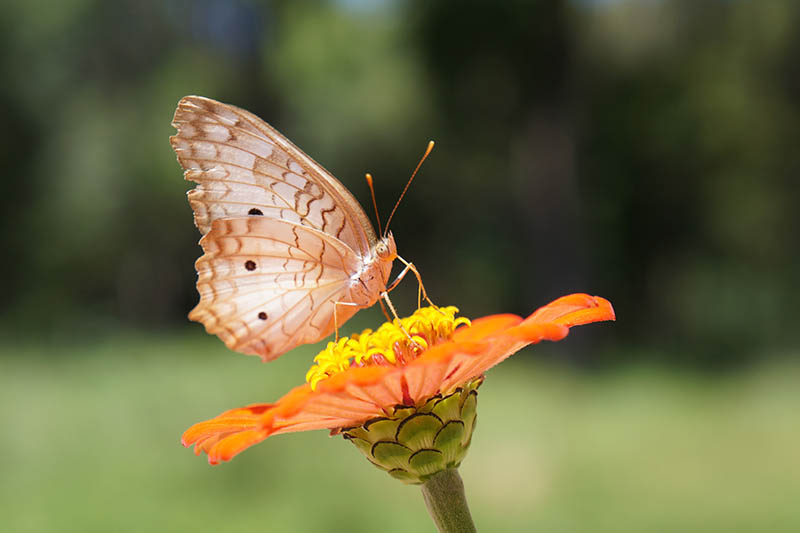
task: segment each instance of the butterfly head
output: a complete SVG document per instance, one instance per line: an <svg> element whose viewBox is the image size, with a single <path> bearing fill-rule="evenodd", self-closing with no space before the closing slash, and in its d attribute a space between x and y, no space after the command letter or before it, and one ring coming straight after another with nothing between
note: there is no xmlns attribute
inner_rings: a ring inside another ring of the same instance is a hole
<svg viewBox="0 0 800 533"><path fill-rule="evenodd" d="M379 239L374 248L375 254L379 261L391 264L397 256L396 245L392 234L391 232Z"/></svg>

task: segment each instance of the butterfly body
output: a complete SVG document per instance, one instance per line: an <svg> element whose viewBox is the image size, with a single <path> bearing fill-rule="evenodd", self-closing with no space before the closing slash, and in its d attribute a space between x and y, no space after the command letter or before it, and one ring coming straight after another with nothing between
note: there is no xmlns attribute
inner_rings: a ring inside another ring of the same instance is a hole
<svg viewBox="0 0 800 533"><path fill-rule="evenodd" d="M386 289L397 250L392 234L378 237L360 205L340 182L261 119L243 110L202 97L188 96L180 101L172 124L179 130L170 140L187 179L199 184L188 195L197 227L204 236L199 240L205 254L197 260L199 302L188 317L204 324L208 332L217 335L233 350L271 360L301 344L317 342L327 336L359 310L373 305Z"/></svg>

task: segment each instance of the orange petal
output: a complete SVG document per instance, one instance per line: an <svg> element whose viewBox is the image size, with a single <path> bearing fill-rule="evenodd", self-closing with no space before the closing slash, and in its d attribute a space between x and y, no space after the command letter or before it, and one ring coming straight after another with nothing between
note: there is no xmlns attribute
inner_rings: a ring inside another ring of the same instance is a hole
<svg viewBox="0 0 800 533"><path fill-rule="evenodd" d="M269 432L261 429L249 429L228 436L222 439L211 447L208 451L208 462L213 465L217 464L221 461L227 461L231 459L236 455L247 448L262 441L269 436Z"/></svg>
<svg viewBox="0 0 800 533"><path fill-rule="evenodd" d="M261 415L266 411L272 408L272 404L254 404L249 406L226 411L213 419L195 424L185 431L181 439L184 446L195 444L195 453L198 454L203 451L209 453L209 462L216 464L212 459L211 450L222 443L228 441L234 435L260 429L261 425ZM243 447L251 445L259 441L255 441ZM245 448L240 448L237 452Z"/></svg>
<svg viewBox="0 0 800 533"><path fill-rule="evenodd" d="M479 340L499 331L505 330L522 322L522 318L513 314L499 314L480 318L473 320L469 327L465 326L460 327L453 333L453 341L457 342L475 340Z"/></svg>
<svg viewBox="0 0 800 533"><path fill-rule="evenodd" d="M593 297L587 294L578 293L562 297L539 309L523 322L528 323L535 322L539 323L554 322L570 327L598 321L615 320L615 313L609 301L601 297Z"/></svg>

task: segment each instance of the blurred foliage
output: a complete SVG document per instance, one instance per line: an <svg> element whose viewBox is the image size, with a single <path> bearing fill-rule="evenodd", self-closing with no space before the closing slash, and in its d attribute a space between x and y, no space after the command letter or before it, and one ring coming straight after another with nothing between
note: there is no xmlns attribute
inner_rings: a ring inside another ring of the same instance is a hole
<svg viewBox="0 0 800 533"><path fill-rule="evenodd" d="M159 328L181 324L195 300L193 261L199 254L180 170L167 142L174 105L183 94L201 94L239 105L265 118L344 181L366 205L368 198L361 176L368 170L376 176L380 208L385 218L429 137L438 144L392 223L401 254L418 264L435 301L458 304L468 316L505 311L525 313L559 295L580 291L606 296L616 305L620 321L613 327L592 329L578 348L572 359L593 363L628 357L630 346L655 347L674 361L718 366L784 352L797 344L792 294L800 281L798 158L800 95L800 4L789 0L607 0L470 2L177 0L143 1L70 0L57 3L11 1L0 5L0 110L5 124L0 136L2 274L5 284L0 310L6 335L87 337L121 326ZM401 309L412 307L415 289L410 282L397 292Z"/></svg>

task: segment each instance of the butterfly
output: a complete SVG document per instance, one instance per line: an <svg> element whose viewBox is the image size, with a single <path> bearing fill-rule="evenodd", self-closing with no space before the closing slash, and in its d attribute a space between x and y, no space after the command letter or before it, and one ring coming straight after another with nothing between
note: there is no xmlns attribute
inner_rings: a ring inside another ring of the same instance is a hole
<svg viewBox="0 0 800 533"><path fill-rule="evenodd" d="M344 185L267 123L245 110L204 97L188 95L179 101L172 123L178 132L169 139L187 179L198 184L188 195L204 254L195 263L200 300L188 317L203 324L209 333L217 335L232 350L273 360L296 346L324 339L358 311L384 298L394 312L387 294L410 269L422 283L414 265L399 258L392 232L377 234L365 212ZM393 263L398 258L407 266L390 286L389 282Z"/></svg>

